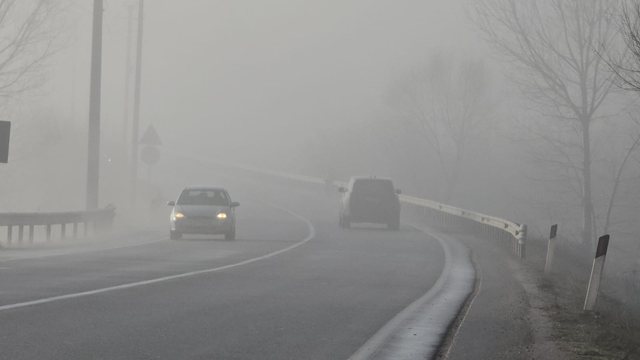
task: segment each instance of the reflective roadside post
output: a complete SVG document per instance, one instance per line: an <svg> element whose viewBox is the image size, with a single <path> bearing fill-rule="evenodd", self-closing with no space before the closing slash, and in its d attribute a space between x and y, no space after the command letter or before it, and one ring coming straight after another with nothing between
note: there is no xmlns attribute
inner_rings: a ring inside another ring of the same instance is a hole
<svg viewBox="0 0 640 360"><path fill-rule="evenodd" d="M551 273L554 259L556 243L556 239L558 224L555 224L551 226L547 249L547 253L544 271L545 275L549 275Z"/></svg>
<svg viewBox="0 0 640 360"><path fill-rule="evenodd" d="M0 163L8 163L9 157L10 132L11 128L11 122L7 121L0 121Z"/></svg>
<svg viewBox="0 0 640 360"><path fill-rule="evenodd" d="M591 311L594 309L596 302L605 262L610 237L608 234L600 237L599 239L595 257L593 263L583 310L586 311Z"/></svg>

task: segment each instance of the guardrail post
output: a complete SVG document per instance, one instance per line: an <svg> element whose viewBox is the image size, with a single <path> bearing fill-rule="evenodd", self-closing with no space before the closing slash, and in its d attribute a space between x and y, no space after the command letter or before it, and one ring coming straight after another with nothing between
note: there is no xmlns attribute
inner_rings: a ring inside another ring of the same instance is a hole
<svg viewBox="0 0 640 360"><path fill-rule="evenodd" d="M13 225L8 225L7 228L7 238L8 244L10 244L12 243Z"/></svg>
<svg viewBox="0 0 640 360"><path fill-rule="evenodd" d="M83 223L83 227L84 237L86 238L88 235L88 222L86 221L84 222Z"/></svg>
<svg viewBox="0 0 640 360"><path fill-rule="evenodd" d="M51 241L51 235L52 231L51 228L51 224L47 224L46 227L46 238L47 242Z"/></svg>
<svg viewBox="0 0 640 360"><path fill-rule="evenodd" d="M78 224L79 223L75 222L73 224L73 238L76 239L78 234Z"/></svg>
<svg viewBox="0 0 640 360"><path fill-rule="evenodd" d="M66 225L67 224L63 223L61 225L61 239L65 239L66 237Z"/></svg>
<svg viewBox="0 0 640 360"><path fill-rule="evenodd" d="M33 244L34 240L34 225L30 225L29 228L29 240L30 244Z"/></svg>
<svg viewBox="0 0 640 360"><path fill-rule="evenodd" d="M525 224L521 224L517 239L518 255L523 260L526 256L526 243L527 227Z"/></svg>
<svg viewBox="0 0 640 360"><path fill-rule="evenodd" d="M549 240L548 241L546 261L545 263L544 272L547 276L551 273L554 259L556 243L556 239L558 224L551 225Z"/></svg>
<svg viewBox="0 0 640 360"><path fill-rule="evenodd" d="M24 233L24 225L19 225L18 230L18 240L21 245L23 243Z"/></svg>
<svg viewBox="0 0 640 360"><path fill-rule="evenodd" d="M600 284L602 277L610 237L608 234L600 237L598 241L598 245L593 263L583 310L586 311L591 311L594 309L596 302Z"/></svg>

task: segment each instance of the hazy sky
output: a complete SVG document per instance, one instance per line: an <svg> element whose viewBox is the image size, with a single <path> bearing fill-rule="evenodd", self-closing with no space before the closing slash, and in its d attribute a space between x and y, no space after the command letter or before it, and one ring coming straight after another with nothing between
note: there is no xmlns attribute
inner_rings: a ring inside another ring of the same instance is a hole
<svg viewBox="0 0 640 360"><path fill-rule="evenodd" d="M211 149L222 146L252 152L270 150L289 151L320 129L336 128L347 122L358 121L376 116L384 106L385 94L393 80L421 62L437 49L467 52L478 43L463 9L464 0L403 0L333 0L311 1L289 0L218 1L192 0L146 0L145 16L142 125L155 123L168 148ZM91 8L84 0L76 0L76 5L69 10L65 39L70 39L52 67L54 74L49 86L54 89L53 102L62 112L75 111L78 125L84 124L87 110L89 47ZM138 1L105 0L103 119L104 136L118 136L122 127L127 9Z"/></svg>

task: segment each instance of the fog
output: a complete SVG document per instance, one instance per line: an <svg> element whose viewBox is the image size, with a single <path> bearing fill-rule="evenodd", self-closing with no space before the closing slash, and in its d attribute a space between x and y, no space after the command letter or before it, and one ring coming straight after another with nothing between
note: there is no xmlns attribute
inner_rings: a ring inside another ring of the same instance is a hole
<svg viewBox="0 0 640 360"><path fill-rule="evenodd" d="M308 162L316 153L328 150L324 142L346 140L341 134L359 127L356 138L348 141L345 154L330 154L338 158L324 161L335 162L338 168L341 160L362 160L349 153L348 144L366 140L369 130L388 108L389 87L409 70L416 67L434 51L469 53L476 47L477 38L466 19L462 1L406 1L400 6L383 1L326 2L312 3L298 1L263 2L151 1L146 5L143 49L141 133L152 123L163 139L162 154L210 154L223 161L249 163L266 167L298 168L321 175L328 171ZM54 56L47 63L42 86L5 106L6 116L15 120L17 140L12 145L12 156L21 157L20 138L24 138L24 148L35 148L36 139L59 142L68 154L56 166L64 167L58 183L65 191L65 201L72 199L77 208L82 204L82 191L76 191L84 186L84 134L88 117L91 7L83 1L69 1L59 8L51 25L52 31L58 31ZM125 104L127 25L129 16L134 16L133 45L135 45L136 1L109 1L105 3L102 120L102 203L124 202L122 198L108 198L124 191L107 187L125 171L131 124L125 124ZM378 172L389 172L383 165L367 164L354 171L373 174ZM34 203L21 207L54 207L55 198L43 204ZM7 205L7 210L17 210L18 204ZM309 149L310 142L320 149ZM136 50L132 48L132 66Z"/></svg>
<svg viewBox="0 0 640 360"><path fill-rule="evenodd" d="M530 102L511 81L519 71L490 47L475 23L475 3L464 1L349 1L298 2L167 1L146 3L143 50L140 133L152 124L162 137L161 161L190 154L223 161L345 179L356 173L395 177L410 193L498 214L514 213L525 222L535 224L552 211L566 216L566 208L579 208L579 200L570 196L557 205L564 209L557 211L553 201L568 188L555 181L537 181L555 170L535 162L540 144L531 134L554 125L539 116L548 110ZM47 26L55 36L54 53L45 63L36 89L8 99L3 106L4 117L15 122L11 158L24 160L6 165L4 181L22 185L1 205L7 210L81 208L84 200L88 100L92 7L82 0L60 3ZM127 43L131 41L129 70L134 71L137 1L107 1L105 5L102 104L102 175L100 203L127 207L133 85L129 83L129 100L125 97ZM482 67L485 110L475 132L468 134L460 161L454 161L456 150L445 143L443 162L434 156L434 149L406 122L407 100L435 57L453 65L451 77L473 62ZM628 100L604 104L614 111L602 111L603 117L616 118L621 108L630 109ZM602 122L596 123L595 145L615 135ZM54 194L42 190L39 175L47 174L49 183L62 189ZM161 183L166 174L156 174L154 182ZM539 204L541 191L551 195ZM128 21L134 26L128 40ZM142 163L139 174L148 173ZM18 176L20 170L33 176ZM44 153L56 160L40 158Z"/></svg>
<svg viewBox="0 0 640 360"><path fill-rule="evenodd" d="M600 1L422 0L241 0L145 0L141 71L140 136L153 126L161 139L158 164L139 163L134 195L131 178L138 0L105 0L103 32L99 207L115 206L117 230L165 233L170 208L163 206L188 185L225 186L256 203L247 207L248 232L257 238L267 217L274 238L304 231L302 216L288 218L291 234L276 221L289 210L265 211L266 201L295 192L288 202L320 218L321 236L359 241L368 236L379 242L375 251L387 254L386 232L345 232L327 219L338 219L339 194L328 186L312 190L308 184L268 183L245 167L321 178L328 184L358 175L390 177L402 193L526 224L534 261L542 259L550 224L560 224L562 245L567 247L566 273L571 282L587 273L578 268L590 261L599 235L612 234L615 264L610 266L610 296L624 304L637 304L640 243L640 125L638 95L640 88L640 40L640 6L633 2ZM0 213L84 210L86 200L93 8L90 0L0 1L0 119L13 122L8 164L0 164ZM47 9L31 18L35 26L13 58L8 51L35 3ZM191 248L184 263L201 255ZM206 164L214 164L230 171L217 173ZM309 221L308 240L316 232ZM9 11L11 21L5 24L4 11ZM417 237L412 229L401 236ZM599 31L584 31L584 23ZM242 252L252 246L240 243Z"/></svg>
<svg viewBox="0 0 640 360"><path fill-rule="evenodd" d="M357 173L392 176L410 193L498 214L514 214L524 222L536 224L553 212L566 217L566 209L578 209L579 199L566 194L569 187L553 175L556 170L538 162L541 155L534 150L546 147L531 134L556 126L548 118L548 109L530 101L511 80L523 74L488 43L477 26L475 2L464 1L337 1L309 2L167 1L149 1L145 8L140 133L152 124L162 137L161 161L189 154L225 161L343 179ZM14 160L5 167L4 181L15 190L1 205L7 210L81 208L84 198L89 77L92 7L84 1L68 1L59 4L46 26L55 37L54 52L37 75L42 79L33 90L8 98L3 107L4 117L13 120L15 129L11 155ZM133 89L130 82L128 101L125 97L127 43L131 41L129 70L134 68L137 1L113 1L105 3L102 103L102 175L100 203L127 208L132 101ZM415 95L421 74L429 73L430 62L439 57L452 64L451 79L473 62L481 67L485 108L475 131L468 134L459 160L454 160L458 145L445 143L439 159L431 146L407 120L407 99ZM606 119L594 124L594 146L624 134L604 125L634 107L629 95L618 92L599 115ZM43 175L61 191L41 191ZM603 154L599 159L620 158L624 145L614 154ZM602 182L613 172L603 167ZM167 174L155 174L154 181L160 183ZM130 40L127 36L129 20L133 26ZM606 186L599 192L607 198ZM540 193L550 194L540 202ZM148 172L141 163L140 174ZM578 214L571 222L580 223ZM568 128L557 128L561 135Z"/></svg>
<svg viewBox="0 0 640 360"><path fill-rule="evenodd" d="M418 61L435 48L465 48L474 41L470 29L464 29L464 16L459 3L445 1L435 2L407 1L400 7L381 1L307 3L294 1L265 2L153 1L146 5L144 50L142 126L153 122L163 136L167 149L182 149L186 151L211 151L211 136L215 136L215 145L229 149L229 154L240 159L255 159L259 156L286 158L319 131L332 131L347 124L370 119L380 111L388 84L395 75ZM106 4L103 126L107 132L121 124L122 111L127 7L133 3L114 1ZM87 94L90 12L78 10L77 40L72 49L62 49L68 55L56 72L59 78L52 86L69 85L65 64L76 64L73 79L78 104L86 104L78 94ZM77 107L77 119L85 115L86 109ZM57 98L64 97L69 102L70 94L60 93ZM441 33L452 33L451 38L442 38Z"/></svg>

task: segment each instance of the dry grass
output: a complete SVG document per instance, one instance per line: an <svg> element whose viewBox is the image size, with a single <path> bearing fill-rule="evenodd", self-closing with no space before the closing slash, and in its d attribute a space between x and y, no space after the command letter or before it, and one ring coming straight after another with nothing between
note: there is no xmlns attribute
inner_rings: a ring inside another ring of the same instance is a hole
<svg viewBox="0 0 640 360"><path fill-rule="evenodd" d="M593 312L582 311L589 271L589 264L576 258L564 257L565 261L559 263L552 276L545 277L542 273L543 263L538 255L526 261L539 273L539 289L546 294L549 301L547 311L553 321L553 340L563 350L573 354L579 359L640 359L640 280L635 273L617 275L615 283L611 281L608 288L602 291L598 299L597 311ZM543 251L539 249L531 253L542 255Z"/></svg>

